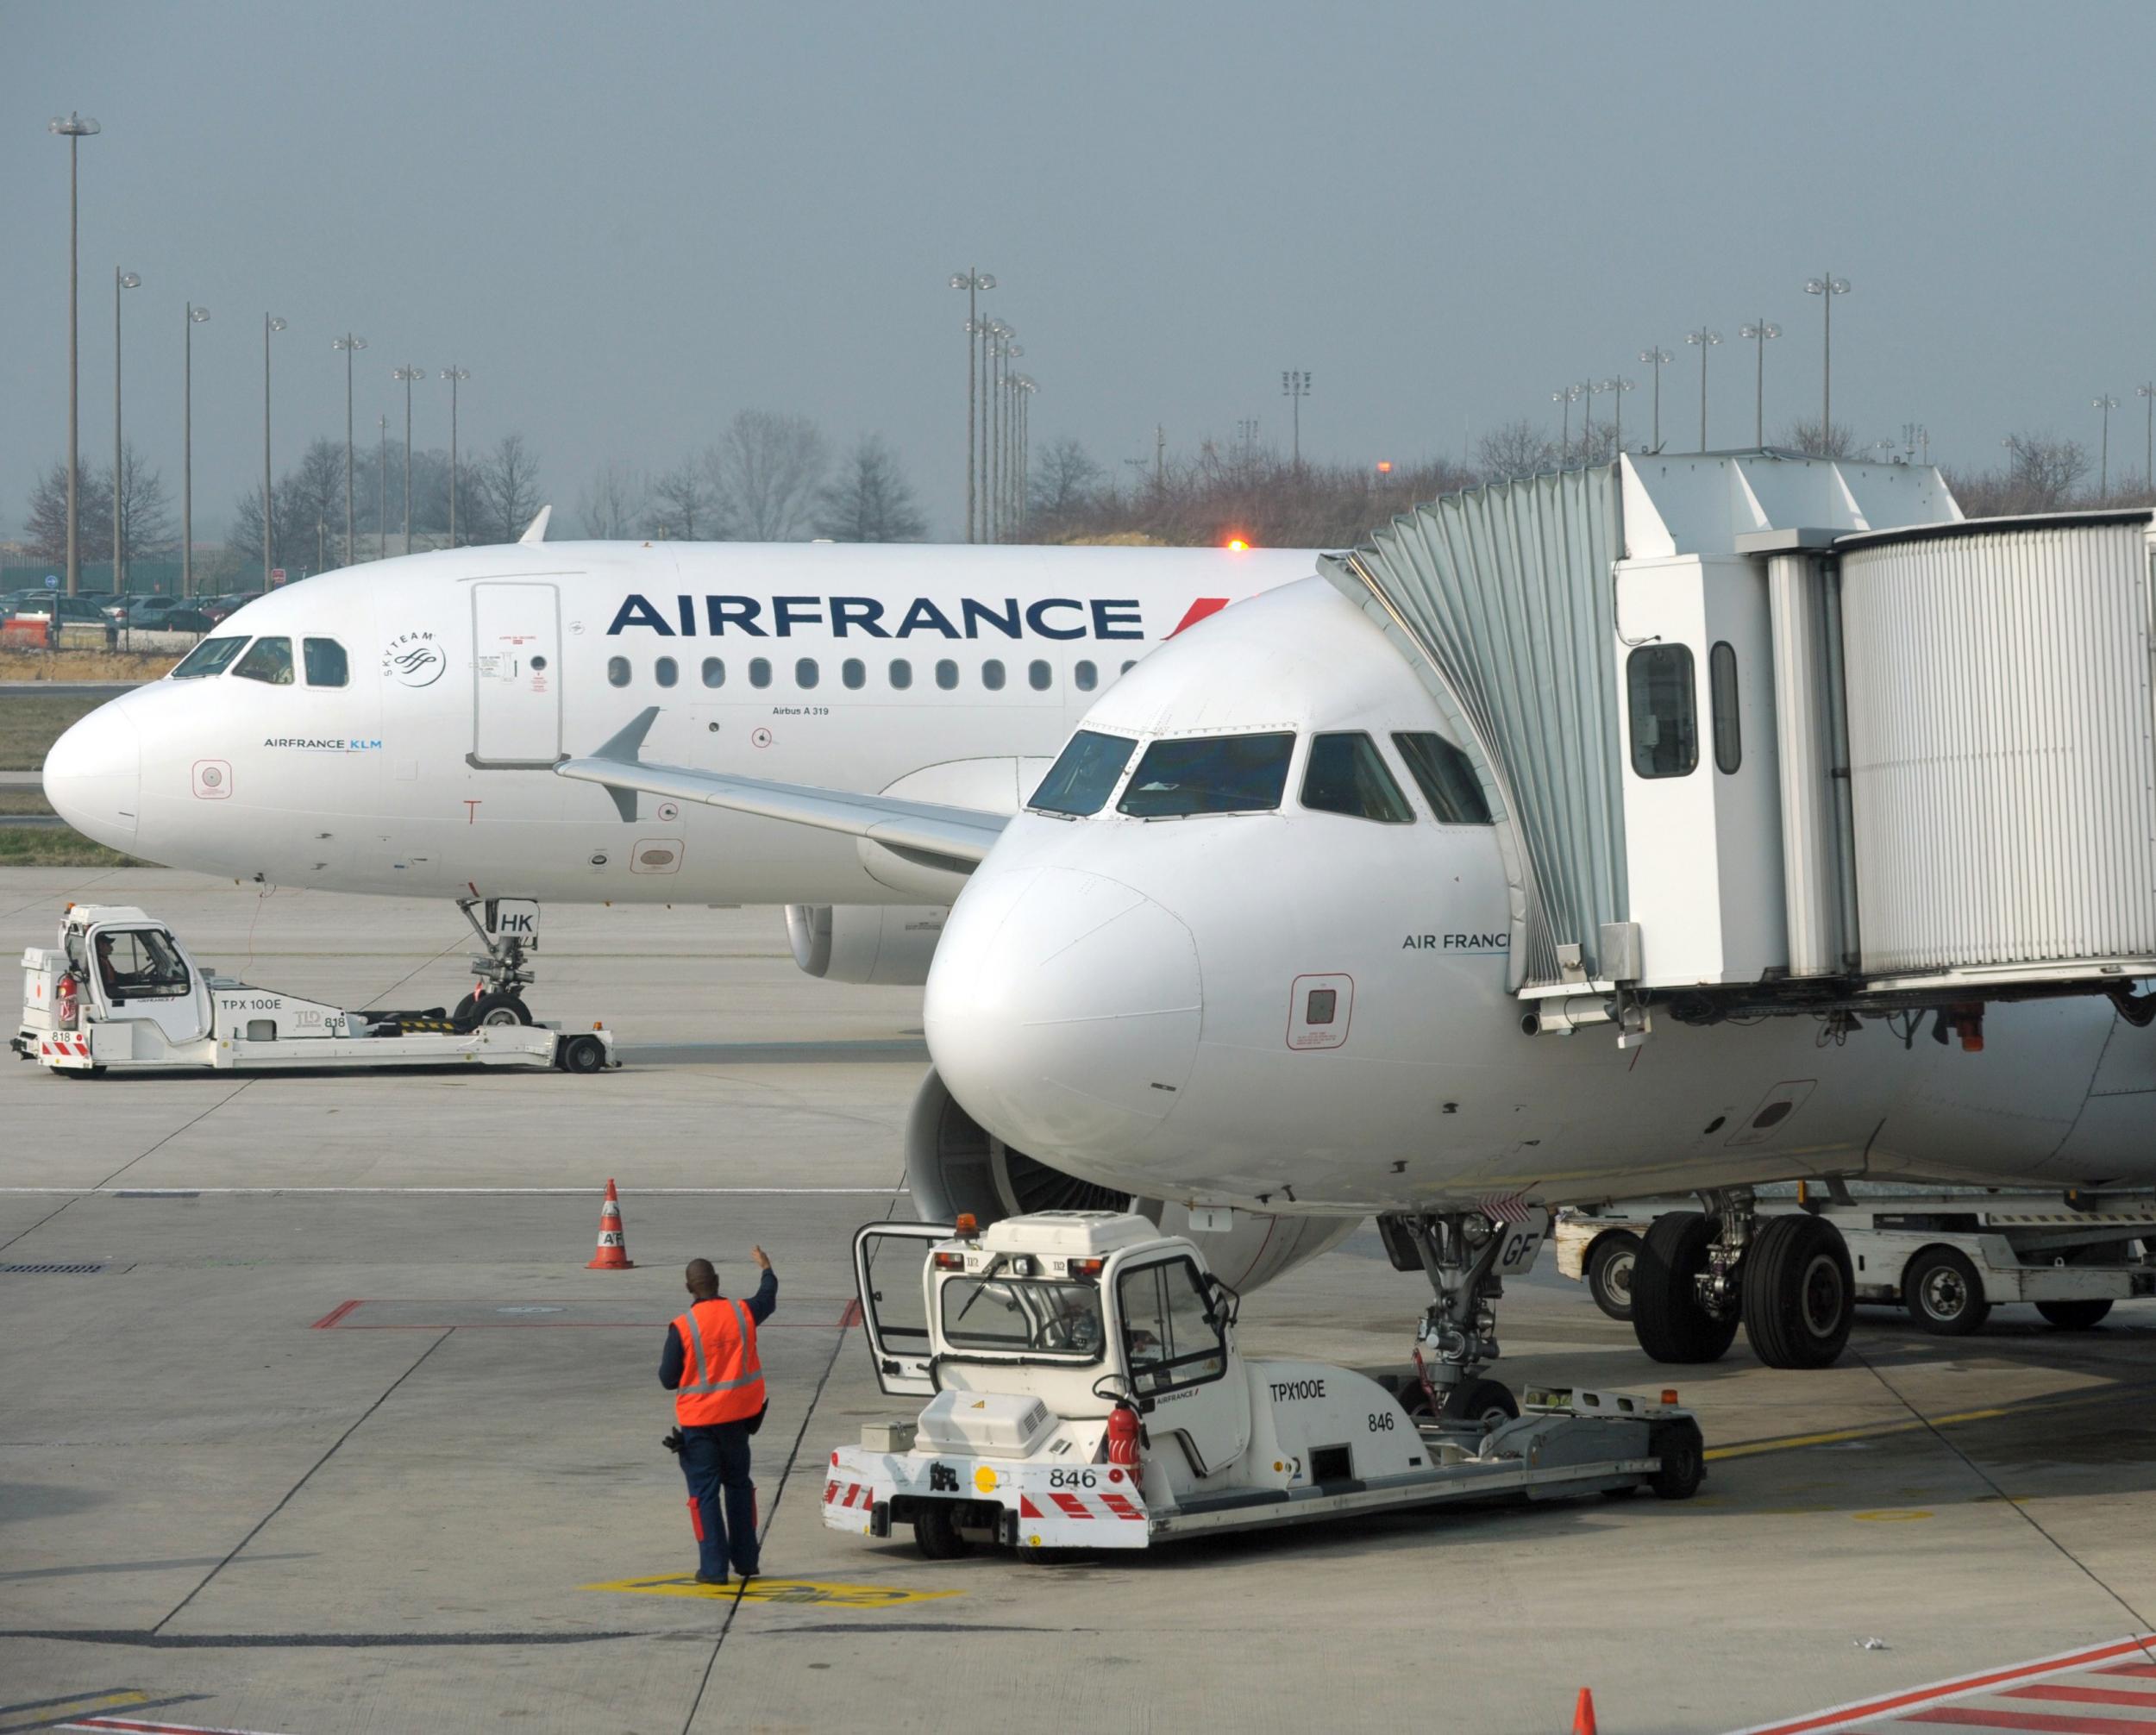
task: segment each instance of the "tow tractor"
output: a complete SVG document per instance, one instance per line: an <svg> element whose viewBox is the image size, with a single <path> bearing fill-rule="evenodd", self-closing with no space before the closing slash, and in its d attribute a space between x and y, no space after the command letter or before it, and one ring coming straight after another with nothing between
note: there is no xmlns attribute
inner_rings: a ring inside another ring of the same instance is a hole
<svg viewBox="0 0 2156 1735"><path fill-rule="evenodd" d="M211 974L194 961L168 927L133 905L70 905L61 921L55 949L28 949L22 955L24 996L21 1025L11 1043L17 1054L66 1077L95 1076L110 1068L209 1068L222 1070L433 1066L522 1066L592 1074L616 1064L613 1036L602 1028L574 1032L518 1020L473 1022L448 1016L443 1009L352 1012Z"/></svg>
<svg viewBox="0 0 2156 1735"><path fill-rule="evenodd" d="M981 1539L1033 1556L1062 1549L1141 1549L1189 1537L1454 1501L1652 1490L1665 1499L1688 1499L1704 1479L1703 1442L1695 1418L1674 1404L1579 1390L1527 1390L1522 1413L1447 1420L1416 1413L1431 1394L1419 1379L1399 1393L1361 1374L1325 1363L1244 1359L1235 1345L1238 1296L1207 1269L1198 1246L1133 1213L1045 1211L988 1226L874 1223L857 1232L854 1253L867 1338L883 1392L927 1398L916 1420L868 1425L860 1443L831 1451L822 1504L826 1527L881 1539L905 1525L928 1558L956 1557Z"/></svg>

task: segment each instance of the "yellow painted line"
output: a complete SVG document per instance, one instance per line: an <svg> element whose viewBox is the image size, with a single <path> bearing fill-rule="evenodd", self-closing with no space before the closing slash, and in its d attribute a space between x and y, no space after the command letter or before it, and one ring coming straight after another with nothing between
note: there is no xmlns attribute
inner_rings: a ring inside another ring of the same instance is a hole
<svg viewBox="0 0 2156 1735"><path fill-rule="evenodd" d="M1915 1419L1800 1436L1793 1436L1711 1449L1703 1455L1710 1462L1888 1436L2005 1417L2017 1412L2007 1408L1990 1408L1926 1419Z"/></svg>
<svg viewBox="0 0 2156 1735"><path fill-rule="evenodd" d="M1931 1511L1920 1509L1887 1509L1856 1513L1852 1516L1858 1521L1881 1523L1897 1523L1919 1521L1931 1519L1934 1515Z"/></svg>
<svg viewBox="0 0 2156 1735"><path fill-rule="evenodd" d="M957 1590L912 1590L898 1588L761 1577L722 1587L698 1583L692 1575L665 1575L588 1584L580 1588L592 1591L671 1596L724 1601L858 1608L881 1608L962 1595Z"/></svg>
<svg viewBox="0 0 2156 1735"><path fill-rule="evenodd" d="M140 1689L110 1689L101 1692L66 1696L39 1702L16 1705L0 1715L12 1715L34 1712L37 1715L29 1722L8 1721L0 1725L0 1735L10 1731L45 1730L83 1716L151 1702L149 1693Z"/></svg>

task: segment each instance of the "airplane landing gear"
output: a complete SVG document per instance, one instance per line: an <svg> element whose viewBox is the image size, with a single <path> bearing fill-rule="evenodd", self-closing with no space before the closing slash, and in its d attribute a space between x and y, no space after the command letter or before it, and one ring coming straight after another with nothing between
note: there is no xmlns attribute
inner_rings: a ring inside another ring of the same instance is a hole
<svg viewBox="0 0 2156 1735"><path fill-rule="evenodd" d="M536 978L536 966L530 958L531 943L523 934L499 930L494 920L498 901L473 897L458 898L455 902L485 949L483 955L473 955L468 960L479 980L472 994L456 1006L453 1018L461 1028L535 1023L523 995ZM485 905L489 918L483 923L474 909Z"/></svg>
<svg viewBox="0 0 2156 1735"><path fill-rule="evenodd" d="M1480 1212L1457 1212L1400 1218L1437 1295L1420 1323L1415 1355L1417 1367L1439 1420L1463 1428L1488 1429L1520 1414L1517 1401L1504 1384L1484 1375L1485 1366L1499 1356L1493 1305L1503 1290L1495 1269L1507 1241L1501 1230Z"/></svg>
<svg viewBox="0 0 2156 1735"><path fill-rule="evenodd" d="M1771 1368L1817 1369L1832 1365L1846 1344L1853 1317L1855 1293L1850 1257L1839 1228L1802 1211L1758 1219L1749 1188L1732 1188L1705 1195L1710 1212L1665 1213L1651 1225L1633 1265L1633 1321L1642 1349L1657 1361L1673 1363L1711 1362L1727 1352L1740 1319L1760 1360Z"/></svg>

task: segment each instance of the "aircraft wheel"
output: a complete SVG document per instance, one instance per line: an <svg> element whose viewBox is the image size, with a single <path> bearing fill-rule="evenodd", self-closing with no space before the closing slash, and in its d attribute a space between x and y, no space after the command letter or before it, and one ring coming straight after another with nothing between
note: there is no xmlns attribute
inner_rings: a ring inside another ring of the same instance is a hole
<svg viewBox="0 0 2156 1735"><path fill-rule="evenodd" d="M2109 1299L2084 1300L2044 1301L2035 1304L2040 1315L2052 1325L2062 1331L2084 1331L2091 1329L2103 1320L2111 1310L2113 1303Z"/></svg>
<svg viewBox="0 0 2156 1735"><path fill-rule="evenodd" d="M1768 1367L1817 1369L1833 1365L1845 1347L1853 1318L1853 1273L1845 1239L1835 1225L1808 1213L1797 1212L1761 1218L1741 1268L1744 1325L1754 1350Z"/></svg>
<svg viewBox="0 0 2156 1735"><path fill-rule="evenodd" d="M1591 1249L1586 1273L1587 1287L1597 1306L1610 1318L1628 1322L1633 1316L1632 1287L1634 1265L1640 1245L1639 1237L1627 1231L1614 1231L1598 1238Z"/></svg>
<svg viewBox="0 0 2156 1735"><path fill-rule="evenodd" d="M1980 1329L1990 1312L1979 1275L1970 1261L1956 1249L1936 1246L1920 1252L1905 1270L1902 1285L1905 1306L1914 1320L1930 1334L1953 1337L1970 1335Z"/></svg>
<svg viewBox="0 0 2156 1735"><path fill-rule="evenodd" d="M1438 1419L1447 1426L1476 1428L1486 1432L1519 1416L1519 1407L1514 1394L1500 1381L1487 1378L1477 1378L1451 1387Z"/></svg>
<svg viewBox="0 0 2156 1735"><path fill-rule="evenodd" d="M971 1543L958 1531L953 1503L931 1499L918 1505L912 1524L916 1544L924 1556L935 1561L963 1557L971 1552Z"/></svg>
<svg viewBox="0 0 2156 1735"><path fill-rule="evenodd" d="M606 1064L605 1047L596 1036L579 1035L563 1039L559 1046L557 1062L561 1069L573 1074L588 1074L601 1072Z"/></svg>
<svg viewBox="0 0 2156 1735"><path fill-rule="evenodd" d="M1654 1220L1635 1256L1631 1281L1632 1321L1640 1347L1652 1360L1674 1364L1695 1364L1717 1361L1733 1344L1739 1322L1735 1317L1717 1319L1700 1304L1693 1279L1706 1267L1709 1250L1718 1231L1718 1220L1697 1212L1669 1212Z"/></svg>
<svg viewBox="0 0 2156 1735"><path fill-rule="evenodd" d="M516 994L492 993L475 995L458 1005L454 1021L460 1029L469 1030L483 1026L530 1025L535 1022L525 1003Z"/></svg>

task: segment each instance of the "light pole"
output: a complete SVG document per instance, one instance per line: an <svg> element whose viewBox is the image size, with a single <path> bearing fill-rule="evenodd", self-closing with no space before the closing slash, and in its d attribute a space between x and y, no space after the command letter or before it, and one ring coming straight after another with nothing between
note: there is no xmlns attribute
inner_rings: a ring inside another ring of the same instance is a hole
<svg viewBox="0 0 2156 1735"><path fill-rule="evenodd" d="M1703 327L1687 334L1686 341L1699 348L1701 357L1700 450L1703 454L1707 449L1708 397L1707 391L1708 351L1723 341L1717 331Z"/></svg>
<svg viewBox="0 0 2156 1735"><path fill-rule="evenodd" d="M1025 354L1024 347L1012 341L1002 345L1003 373L1000 403L1001 423L999 454L1000 486L998 512L1000 540L1008 540L1016 523L1012 485L1015 469L1016 376L1010 364Z"/></svg>
<svg viewBox="0 0 2156 1735"><path fill-rule="evenodd" d="M353 361L354 354L367 347L367 340L348 334L333 340L333 350L345 353L347 359L347 462L345 563L349 566L356 563L354 501L354 455Z"/></svg>
<svg viewBox="0 0 2156 1735"><path fill-rule="evenodd" d="M1755 409L1755 445L1764 450L1764 349L1765 341L1780 336L1783 333L1779 326L1763 319L1740 326L1740 337L1755 341L1757 352Z"/></svg>
<svg viewBox="0 0 2156 1735"><path fill-rule="evenodd" d="M1599 393L1610 393L1613 397L1614 416L1613 438L1615 454L1621 455L1623 451L1621 413L1623 394L1635 388L1635 382L1621 377L1614 377L1598 383L1593 389Z"/></svg>
<svg viewBox="0 0 2156 1735"><path fill-rule="evenodd" d="M968 366L967 428L966 539L969 542L977 541L976 469L975 459L976 406L978 389L974 336L979 324L978 299L981 293L995 289L996 280L992 274L981 272L976 267L969 267L966 272L950 276L950 288L965 291L968 296L968 313L966 325Z"/></svg>
<svg viewBox="0 0 2156 1735"><path fill-rule="evenodd" d="M1017 401L1018 418L1018 458L1015 490L1017 523L1022 532L1030 517L1030 398L1037 390L1037 384L1028 376L1019 375L1015 382L1019 395Z"/></svg>
<svg viewBox="0 0 2156 1735"><path fill-rule="evenodd" d="M411 485L411 382L426 378L426 369L414 365L406 365L392 370L392 378L404 382L406 404L404 473L404 553L408 556L412 551Z"/></svg>
<svg viewBox="0 0 2156 1735"><path fill-rule="evenodd" d="M1659 373L1661 366L1674 361L1673 353L1657 346L1639 353L1639 360L1652 367L1652 398L1653 402L1652 451L1660 452L1662 443L1659 430Z"/></svg>
<svg viewBox="0 0 2156 1735"><path fill-rule="evenodd" d="M55 117L47 123L50 133L67 138L70 153L70 280L68 320L68 393L66 480L66 594L72 598L78 592L79 564L78 536L79 451L78 384L78 155L80 137L97 135L101 129L97 122L72 111L66 118Z"/></svg>
<svg viewBox="0 0 2156 1735"><path fill-rule="evenodd" d="M378 478L378 561L386 557L386 413L378 416L379 441Z"/></svg>
<svg viewBox="0 0 2156 1735"><path fill-rule="evenodd" d="M1823 313L1822 412L1819 443L1821 455L1832 455L1833 435L1831 417L1831 310L1834 298L1851 292L1851 282L1827 272L1805 283L1805 292L1821 297Z"/></svg>
<svg viewBox="0 0 2156 1735"><path fill-rule="evenodd" d="M2108 456L2109 420L2110 410L2120 407L2120 400L2107 392L2099 395L2092 400L2092 405L2102 412L2102 433L2099 503L2108 498Z"/></svg>
<svg viewBox="0 0 2156 1735"><path fill-rule="evenodd" d="M442 369L440 377L450 382L452 396L452 418L448 508L448 536L450 548L456 547L456 516L458 468L458 385L471 377L468 370L454 366Z"/></svg>
<svg viewBox="0 0 2156 1735"><path fill-rule="evenodd" d="M1011 345L1017 329L999 319L987 321L988 340L985 352L988 370L982 381L984 417L982 469L984 541L1000 542L1003 531L1000 497L1003 443L1004 385Z"/></svg>
<svg viewBox="0 0 2156 1735"><path fill-rule="evenodd" d="M1551 395L1552 402L1559 403L1563 407L1561 412L1561 432L1559 461L1561 467L1570 455L1569 420L1570 406L1581 395L1579 386L1568 385L1553 391Z"/></svg>
<svg viewBox="0 0 2156 1735"><path fill-rule="evenodd" d="M1294 468L1300 473L1300 404L1311 390L1312 374L1308 370L1291 370L1282 373L1283 395L1290 398L1293 408L1292 457Z"/></svg>
<svg viewBox="0 0 2156 1735"><path fill-rule="evenodd" d="M183 441L183 546L182 597L191 597L191 336L194 325L209 321L209 310L189 303L186 306L184 331Z"/></svg>
<svg viewBox="0 0 2156 1735"><path fill-rule="evenodd" d="M116 598L124 594L122 550L124 546L123 501L123 452L121 379L122 370L122 335L121 318L122 291L141 285L140 275L115 267L115 438L112 492L112 588Z"/></svg>
<svg viewBox="0 0 2156 1735"><path fill-rule="evenodd" d="M2147 402L2147 417L2145 437L2145 460L2144 485L2147 490L2156 493L2156 381L2143 383L2136 388L2137 395Z"/></svg>
<svg viewBox="0 0 2156 1735"><path fill-rule="evenodd" d="M273 485L272 476L271 409L271 338L273 334L288 329L285 320L266 313L264 322L264 420L262 527L263 591L266 595L272 586L273 559Z"/></svg>

